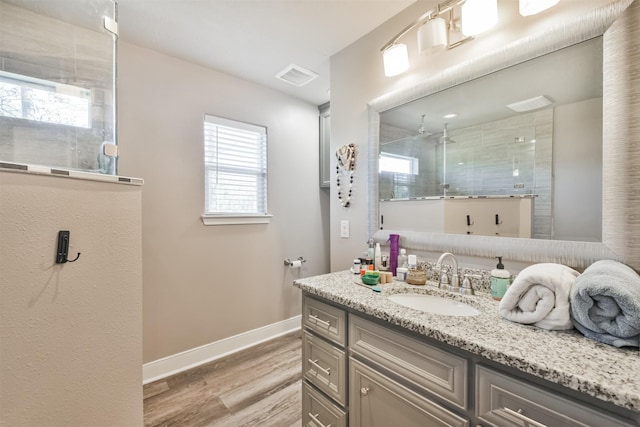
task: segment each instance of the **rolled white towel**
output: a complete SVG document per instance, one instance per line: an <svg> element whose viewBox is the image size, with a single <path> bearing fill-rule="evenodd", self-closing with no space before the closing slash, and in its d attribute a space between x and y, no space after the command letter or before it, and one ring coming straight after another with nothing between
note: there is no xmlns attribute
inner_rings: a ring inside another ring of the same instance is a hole
<svg viewBox="0 0 640 427"><path fill-rule="evenodd" d="M525 268L518 274L506 292L499 305L499 313L503 318L517 323L532 324L543 329L554 330L564 330L573 328L570 316L569 293L579 273L569 267L560 264L548 263L540 263Z"/></svg>

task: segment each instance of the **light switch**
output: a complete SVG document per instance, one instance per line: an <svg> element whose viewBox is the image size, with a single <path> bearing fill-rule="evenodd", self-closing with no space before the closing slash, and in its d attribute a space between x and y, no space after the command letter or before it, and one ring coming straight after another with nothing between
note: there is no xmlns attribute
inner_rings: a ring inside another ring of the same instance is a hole
<svg viewBox="0 0 640 427"><path fill-rule="evenodd" d="M349 221L347 220L341 220L340 227L340 237L343 238L349 238Z"/></svg>

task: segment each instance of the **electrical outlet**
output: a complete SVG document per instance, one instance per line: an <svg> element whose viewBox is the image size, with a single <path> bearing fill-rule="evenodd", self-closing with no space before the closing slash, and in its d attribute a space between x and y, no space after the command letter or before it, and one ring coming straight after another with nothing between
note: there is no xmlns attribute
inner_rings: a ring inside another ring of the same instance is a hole
<svg viewBox="0 0 640 427"><path fill-rule="evenodd" d="M343 238L349 238L349 221L347 220L341 220L340 227L340 237Z"/></svg>

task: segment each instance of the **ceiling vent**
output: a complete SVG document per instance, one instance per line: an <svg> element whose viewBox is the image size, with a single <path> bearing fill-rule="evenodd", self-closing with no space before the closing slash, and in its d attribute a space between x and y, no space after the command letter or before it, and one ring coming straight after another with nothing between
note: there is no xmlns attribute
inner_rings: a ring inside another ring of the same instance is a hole
<svg viewBox="0 0 640 427"><path fill-rule="evenodd" d="M533 98L532 98L507 105L507 107L517 112L525 112L534 110L542 108L552 104L552 101L544 96L538 96Z"/></svg>
<svg viewBox="0 0 640 427"><path fill-rule="evenodd" d="M318 74L314 72L294 64L291 64L283 70L276 74L276 78L293 85L300 87L305 85L313 80L318 77Z"/></svg>

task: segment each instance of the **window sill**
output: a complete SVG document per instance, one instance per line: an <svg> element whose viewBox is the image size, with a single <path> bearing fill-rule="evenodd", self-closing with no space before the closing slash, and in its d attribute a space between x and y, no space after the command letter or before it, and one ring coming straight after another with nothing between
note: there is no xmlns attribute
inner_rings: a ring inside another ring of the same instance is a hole
<svg viewBox="0 0 640 427"><path fill-rule="evenodd" d="M201 217L202 221L205 226L226 225L262 224L268 224L273 215L269 214L261 215L263 214L232 215L234 214L226 215L204 214Z"/></svg>

